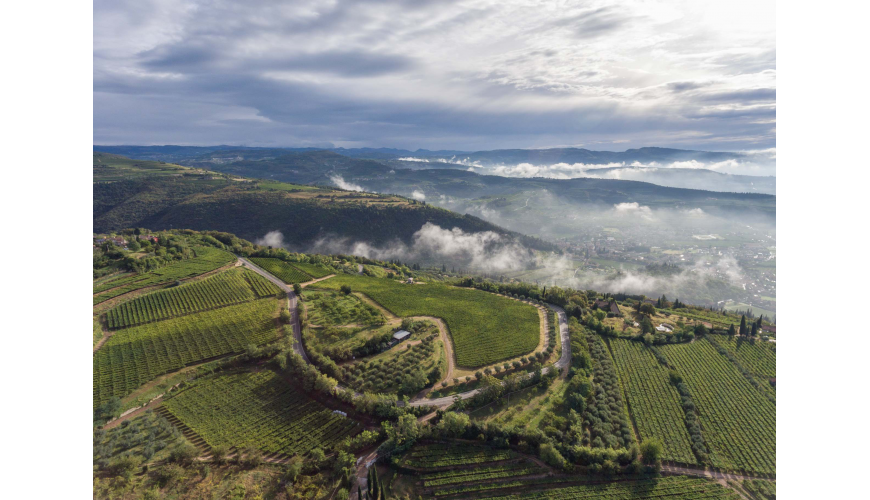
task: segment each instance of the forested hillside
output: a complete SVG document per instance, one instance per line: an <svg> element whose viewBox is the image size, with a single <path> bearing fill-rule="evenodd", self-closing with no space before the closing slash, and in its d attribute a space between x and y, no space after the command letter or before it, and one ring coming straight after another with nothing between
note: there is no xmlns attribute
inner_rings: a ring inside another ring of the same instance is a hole
<svg viewBox="0 0 870 500"><path fill-rule="evenodd" d="M456 227L468 232L490 231L516 238L527 247L550 251L556 247L546 242L508 231L473 216L460 214L401 197L370 194L269 182L256 182L211 172L180 167L177 174L169 176L139 176L134 163L150 165L157 162L131 162L120 177L112 171L112 181L104 182L95 158L95 182L93 188L94 231L99 233L110 232L130 227L147 227L157 230L183 227L192 229L227 231L253 241L271 231L280 230L291 245L305 246L325 237L331 236L376 244L388 243L396 240L409 243L414 235L427 221L448 229Z"/></svg>

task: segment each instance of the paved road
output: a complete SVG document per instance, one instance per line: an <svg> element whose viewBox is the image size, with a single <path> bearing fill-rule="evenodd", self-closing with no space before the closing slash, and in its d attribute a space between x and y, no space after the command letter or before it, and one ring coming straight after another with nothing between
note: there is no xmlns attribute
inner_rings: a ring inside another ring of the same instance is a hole
<svg viewBox="0 0 870 500"><path fill-rule="evenodd" d="M244 258L238 257L244 266L261 275L277 286L287 294L288 308L291 314L291 322L295 341L294 346L294 350L301 355L304 360L310 364L310 361L303 347L301 333L301 329L298 315L297 304L297 298L292 286L286 284L266 271L260 268Z"/></svg>
<svg viewBox="0 0 870 500"><path fill-rule="evenodd" d="M557 306L548 304L557 314L562 347L562 352L560 358L553 366L561 370L566 373L571 360L570 343L567 322L567 316L563 309ZM409 402L409 406L433 406L444 407L453 404L457 395L462 399L467 399L472 397L478 393L480 388L469 391L439 398L427 399L421 399ZM553 367L547 367L542 370L545 374L550 371Z"/></svg>

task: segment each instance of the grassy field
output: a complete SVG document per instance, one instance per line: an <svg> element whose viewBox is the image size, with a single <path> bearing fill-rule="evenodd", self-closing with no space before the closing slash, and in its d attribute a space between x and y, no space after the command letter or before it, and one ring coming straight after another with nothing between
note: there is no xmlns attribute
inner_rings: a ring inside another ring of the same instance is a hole
<svg viewBox="0 0 870 500"><path fill-rule="evenodd" d="M116 306L107 312L107 320L109 328L118 329L184 315L275 295L281 291L276 286L256 273L240 268L234 268L199 281L151 293Z"/></svg>
<svg viewBox="0 0 870 500"><path fill-rule="evenodd" d="M257 183L261 189L285 191L315 191L319 189L313 186L309 186L275 181L261 181Z"/></svg>
<svg viewBox="0 0 870 500"><path fill-rule="evenodd" d="M669 382L668 370L661 365L650 350L638 342L627 340L611 339L610 344L620 381L627 399L633 419L642 439L658 437L664 445L663 459L694 465L696 459L691 447L690 437L683 422L684 416L679 393Z"/></svg>
<svg viewBox="0 0 870 500"><path fill-rule="evenodd" d="M268 453L296 454L305 455L317 447L328 453L338 443L362 430L361 426L353 420L336 415L328 408L310 398L270 370L254 373L238 373L212 376L195 384L163 403L166 409L198 434L212 447L222 446L239 448L253 447Z"/></svg>
<svg viewBox="0 0 870 500"><path fill-rule="evenodd" d="M533 306L477 290L451 287L438 284L408 285L389 280L353 275L340 275L318 283L319 288L338 289L343 285L349 285L353 291L364 293L397 316L403 317L424 315L439 317L446 323L452 337L457 364L462 367L476 368L529 353L537 347L540 337L540 322L537 310Z"/></svg>
<svg viewBox="0 0 870 500"><path fill-rule="evenodd" d="M256 265L280 279L286 284L299 283L310 281L312 277L287 263L279 259L271 258L252 258L248 259Z"/></svg>
<svg viewBox="0 0 870 500"><path fill-rule="evenodd" d="M119 330L93 356L93 403L95 408L114 396L123 397L142 385L158 376L194 363L218 356L243 352L247 346L263 344L276 339L278 334L274 320L277 309L275 300L259 300L150 324Z"/></svg>
<svg viewBox="0 0 870 500"><path fill-rule="evenodd" d="M305 290L302 295L303 299L302 303L305 307L309 324L321 326L333 326L354 324L370 326L384 324L386 320L379 310L372 306L364 303L358 298L350 294L346 295L340 292Z"/></svg>
<svg viewBox="0 0 870 500"><path fill-rule="evenodd" d="M704 437L711 450L710 456L714 467L758 474L776 474L776 406L753 386L727 358L722 355L704 338L689 344L659 346L668 361L685 380L700 414Z"/></svg>

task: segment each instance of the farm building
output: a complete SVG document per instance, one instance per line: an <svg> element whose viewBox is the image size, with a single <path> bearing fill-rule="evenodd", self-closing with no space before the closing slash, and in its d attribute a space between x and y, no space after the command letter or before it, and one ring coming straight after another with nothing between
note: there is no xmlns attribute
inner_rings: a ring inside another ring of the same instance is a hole
<svg viewBox="0 0 870 500"><path fill-rule="evenodd" d="M405 339L409 336L410 336L410 332L409 332L405 330L399 330L393 334L393 338L395 341L399 341L399 342Z"/></svg>
<svg viewBox="0 0 870 500"><path fill-rule="evenodd" d="M602 310L615 315L620 315L620 311L617 304L614 300L607 301L598 299L594 304L595 308Z"/></svg>

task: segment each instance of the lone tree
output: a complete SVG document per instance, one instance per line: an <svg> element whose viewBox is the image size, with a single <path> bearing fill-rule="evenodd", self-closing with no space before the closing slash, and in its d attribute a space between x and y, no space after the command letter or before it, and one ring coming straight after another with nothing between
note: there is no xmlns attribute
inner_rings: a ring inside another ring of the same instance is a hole
<svg viewBox="0 0 870 500"><path fill-rule="evenodd" d="M645 439L641 444L640 448L643 464L656 466L660 465L661 457L663 450L663 445L658 439Z"/></svg>
<svg viewBox="0 0 870 500"><path fill-rule="evenodd" d="M745 314L741 316L741 321L739 329L739 335L743 336L747 335L748 331L747 330L746 319Z"/></svg>
<svg viewBox="0 0 870 500"><path fill-rule="evenodd" d="M343 294L348 295L352 293L352 290L350 286L348 285L342 285L340 288L340 290Z"/></svg>
<svg viewBox="0 0 870 500"><path fill-rule="evenodd" d="M736 333L734 324L732 323L729 328L728 331L728 335L730 336L734 336Z"/></svg>

